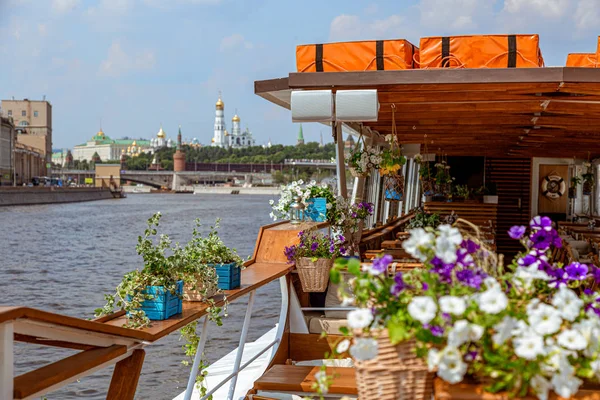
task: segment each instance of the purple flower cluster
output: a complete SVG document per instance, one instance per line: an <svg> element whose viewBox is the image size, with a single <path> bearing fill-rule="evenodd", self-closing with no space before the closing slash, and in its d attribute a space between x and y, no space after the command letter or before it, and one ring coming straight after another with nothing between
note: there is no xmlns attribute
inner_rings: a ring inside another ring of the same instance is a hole
<svg viewBox="0 0 600 400"><path fill-rule="evenodd" d="M361 202L352 205L351 210L351 214L352 218L356 218L362 220L373 214L374 210L374 204L367 202Z"/></svg>
<svg viewBox="0 0 600 400"><path fill-rule="evenodd" d="M387 273L387 269L390 263L391 264L394 258L390 255L386 255L383 256L378 258L374 258L372 267L373 271L377 273L378 274Z"/></svg>
<svg viewBox="0 0 600 400"><path fill-rule="evenodd" d="M402 291L408 287L404 281L403 276L401 272L399 272L395 275L394 279L394 283L391 288L391 294L395 296L398 296Z"/></svg>
<svg viewBox="0 0 600 400"><path fill-rule="evenodd" d="M552 221L549 217L541 216L535 216L530 222L531 231L527 243L528 247L539 251L544 252L551 247L561 248L562 242L556 230L552 226ZM512 226L508 232L508 235L515 240L522 240L525 236L526 230L526 226Z"/></svg>
<svg viewBox="0 0 600 400"><path fill-rule="evenodd" d="M346 239L341 235L338 241L327 235L323 235L316 232L310 232L300 231L298 234L299 240L299 244L285 247L284 253L289 263L293 263L297 259L302 257L334 258L340 255L345 255L346 253L345 249L339 245Z"/></svg>
<svg viewBox="0 0 600 400"><path fill-rule="evenodd" d="M456 262L452 263L446 263L438 257L434 257L431 261L432 267L431 271L437 274L441 283L451 284L453 280L453 275L462 285L474 288L479 289L483 281L488 275L477 266L473 257L482 247L470 239L467 239L462 242L456 253Z"/></svg>

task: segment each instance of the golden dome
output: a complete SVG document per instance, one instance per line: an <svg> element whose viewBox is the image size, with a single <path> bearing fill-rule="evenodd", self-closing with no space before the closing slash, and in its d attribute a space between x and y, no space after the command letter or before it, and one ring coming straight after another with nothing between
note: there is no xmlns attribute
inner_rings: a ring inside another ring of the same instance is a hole
<svg viewBox="0 0 600 400"><path fill-rule="evenodd" d="M166 134L163 129L161 125L159 132L157 133L157 137L160 138L165 138L166 136Z"/></svg>
<svg viewBox="0 0 600 400"><path fill-rule="evenodd" d="M122 149L122 153L121 151L122 154L125 153L125 149Z"/></svg>
<svg viewBox="0 0 600 400"><path fill-rule="evenodd" d="M240 119L238 115L236 113L232 119L233 122L240 122Z"/></svg>
<svg viewBox="0 0 600 400"><path fill-rule="evenodd" d="M128 146L127 149L127 153L130 153L131 151L131 146Z"/></svg>
<svg viewBox="0 0 600 400"><path fill-rule="evenodd" d="M218 101L216 103L216 108L220 110L224 109L224 104L220 96L219 95Z"/></svg>
<svg viewBox="0 0 600 400"><path fill-rule="evenodd" d="M132 144L132 147L135 147L137 144L135 140L134 140Z"/></svg>
<svg viewBox="0 0 600 400"><path fill-rule="evenodd" d="M101 128L97 134L97 136L102 137L104 136L104 132L102 130Z"/></svg>
<svg viewBox="0 0 600 400"><path fill-rule="evenodd" d="M224 132L224 136L227 137L231 135L227 132L227 131L226 129Z"/></svg>
<svg viewBox="0 0 600 400"><path fill-rule="evenodd" d="M211 142L214 143L215 141L214 137L213 139L212 137Z"/></svg>

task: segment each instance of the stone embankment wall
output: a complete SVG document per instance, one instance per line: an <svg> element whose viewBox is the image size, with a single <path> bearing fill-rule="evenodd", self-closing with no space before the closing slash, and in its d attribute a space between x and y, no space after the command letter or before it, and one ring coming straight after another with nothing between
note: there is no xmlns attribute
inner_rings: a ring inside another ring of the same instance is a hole
<svg viewBox="0 0 600 400"><path fill-rule="evenodd" d="M280 194L281 192L280 188L276 187L233 187L217 186L213 187L209 186L194 186L194 194L232 194L233 191L238 192L235 194L242 194L269 195L276 196Z"/></svg>
<svg viewBox="0 0 600 400"><path fill-rule="evenodd" d="M109 189L101 188L70 188L48 187L0 187L0 206L29 205L77 202L112 199L113 197Z"/></svg>

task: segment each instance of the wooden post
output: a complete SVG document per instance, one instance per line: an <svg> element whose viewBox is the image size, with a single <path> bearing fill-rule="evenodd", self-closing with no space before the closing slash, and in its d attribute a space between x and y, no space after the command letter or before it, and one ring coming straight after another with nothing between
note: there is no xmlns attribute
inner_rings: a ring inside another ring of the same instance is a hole
<svg viewBox="0 0 600 400"><path fill-rule="evenodd" d="M14 343L14 327L12 321L11 321L0 324L0 399L13 399L14 375L14 351L13 347Z"/></svg>
<svg viewBox="0 0 600 400"><path fill-rule="evenodd" d="M337 169L338 191L339 195L343 196L344 200L348 198L347 188L346 181L345 164L344 149L344 144L342 132L342 125L336 122L332 122L332 129L337 146L336 147Z"/></svg>
<svg viewBox="0 0 600 400"><path fill-rule="evenodd" d="M138 383L145 356L145 351L141 349L135 349L131 356L118 362L115 367L109 390L107 396L107 400L132 400L134 399Z"/></svg>

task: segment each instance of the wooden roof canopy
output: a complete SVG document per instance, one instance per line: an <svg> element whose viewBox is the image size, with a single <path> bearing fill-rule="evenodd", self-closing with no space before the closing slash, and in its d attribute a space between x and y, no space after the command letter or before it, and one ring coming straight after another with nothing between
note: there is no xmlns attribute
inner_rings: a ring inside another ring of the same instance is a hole
<svg viewBox="0 0 600 400"><path fill-rule="evenodd" d="M363 123L383 136L392 132L392 104L396 107L395 117L400 143L427 143L429 151L448 155L588 158L588 151L593 156L600 156L600 69L586 68L549 67L543 68L470 69L440 69L346 72L291 73L286 78L255 81L255 93L272 102L289 109L291 90L341 89L377 89L380 105L378 121Z"/></svg>

